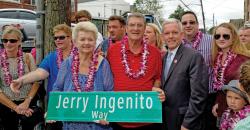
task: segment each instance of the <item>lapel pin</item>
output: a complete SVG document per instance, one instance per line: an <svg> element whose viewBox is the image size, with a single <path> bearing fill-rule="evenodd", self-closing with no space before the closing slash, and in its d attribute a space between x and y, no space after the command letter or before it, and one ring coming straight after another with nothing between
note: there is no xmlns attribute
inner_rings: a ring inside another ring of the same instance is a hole
<svg viewBox="0 0 250 130"><path fill-rule="evenodd" d="M176 64L177 63L177 59L174 59L174 63Z"/></svg>

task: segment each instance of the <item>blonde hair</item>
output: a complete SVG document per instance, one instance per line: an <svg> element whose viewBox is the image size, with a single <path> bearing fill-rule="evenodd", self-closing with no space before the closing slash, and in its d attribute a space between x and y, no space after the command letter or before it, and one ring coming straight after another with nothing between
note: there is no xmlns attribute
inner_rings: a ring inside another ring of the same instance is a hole
<svg viewBox="0 0 250 130"><path fill-rule="evenodd" d="M156 24L152 23L147 23L147 26L151 27L153 29L156 36L156 47L160 49L161 51L163 44L163 43L161 39L161 32L159 28L158 28Z"/></svg>
<svg viewBox="0 0 250 130"><path fill-rule="evenodd" d="M241 85L242 85L244 89L248 94L250 97L250 61L245 62L244 64L242 64L241 68L239 81Z"/></svg>
<svg viewBox="0 0 250 130"><path fill-rule="evenodd" d="M213 35L215 35L218 28L222 28L220 27L226 28L230 30L232 36L232 40L233 44L231 46L232 51L237 54L240 54L245 56L250 57L250 52L247 51L246 47L242 44L240 42L238 34L234 26L230 23L223 23L221 24L214 29ZM212 62L214 65L215 59L219 51L219 49L217 45L216 46L216 41L213 37L212 46Z"/></svg>
<svg viewBox="0 0 250 130"><path fill-rule="evenodd" d="M21 31L15 27L9 26L8 28L4 29L2 36L2 38L6 36L8 34L13 34L17 36L18 40L22 40L23 39L23 35Z"/></svg>
<svg viewBox="0 0 250 130"><path fill-rule="evenodd" d="M61 31L65 32L67 36L71 37L72 36L72 32L70 27L68 25L64 24L60 24L56 25L53 29L53 33L55 34L57 32Z"/></svg>
<svg viewBox="0 0 250 130"><path fill-rule="evenodd" d="M98 35L98 31L96 25L88 21L84 21L86 22L81 22L77 23L75 27L73 28L73 32L72 34L73 40L76 40L78 36L78 33L81 31L88 32L92 32L94 35L95 40L96 40Z"/></svg>

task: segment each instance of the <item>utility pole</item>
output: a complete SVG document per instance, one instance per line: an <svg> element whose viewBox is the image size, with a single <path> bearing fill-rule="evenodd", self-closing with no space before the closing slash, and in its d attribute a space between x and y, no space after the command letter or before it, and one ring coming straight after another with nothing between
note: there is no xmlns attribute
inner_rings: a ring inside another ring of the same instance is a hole
<svg viewBox="0 0 250 130"><path fill-rule="evenodd" d="M214 13L213 14L213 28L215 25Z"/></svg>
<svg viewBox="0 0 250 130"><path fill-rule="evenodd" d="M35 42L36 52L36 63L37 65L40 64L40 63L43 58L44 46L43 48L44 38L44 14L45 16L44 7L44 0L37 0L35 1L36 5L36 13L37 17L36 19L37 23L36 28L37 32L36 30L36 38Z"/></svg>
<svg viewBox="0 0 250 130"><path fill-rule="evenodd" d="M206 32L205 18L204 13L203 5L202 0L200 0L200 1L202 12L203 23L204 33Z"/></svg>

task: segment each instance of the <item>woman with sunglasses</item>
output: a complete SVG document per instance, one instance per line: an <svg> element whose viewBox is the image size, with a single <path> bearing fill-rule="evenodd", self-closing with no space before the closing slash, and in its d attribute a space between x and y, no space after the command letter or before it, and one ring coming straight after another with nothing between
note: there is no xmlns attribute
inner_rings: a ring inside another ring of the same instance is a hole
<svg viewBox="0 0 250 130"><path fill-rule="evenodd" d="M218 121L219 121L221 116L222 116L223 111L227 108L225 95L223 93L221 89L223 85L227 85L229 81L239 79L240 71L240 66L249 59L250 54L248 53L246 49L239 41L239 37L235 28L232 24L228 23L223 23L221 24L215 28L213 36L212 47L212 52L213 74L213 81L212 86L214 90L217 94L216 97L216 101L212 111L213 115L217 117Z"/></svg>
<svg viewBox="0 0 250 130"><path fill-rule="evenodd" d="M56 81L53 88L53 91L76 92L80 92L103 91L113 91L113 78L109 63L106 59L105 59L95 51L96 41L98 33L97 28L93 23L89 22L80 22L74 27L73 32L73 39L76 47L74 48L71 56L63 62L59 70L58 74L61 77L57 77ZM100 123L88 122L71 122L63 121L63 129L66 130L107 130L111 130L111 128L106 121L101 120Z"/></svg>
<svg viewBox="0 0 250 130"><path fill-rule="evenodd" d="M68 25L64 24L58 24L60 25L56 25L53 29L55 45L56 45L56 51L54 51L47 55L36 70L13 81L11 85L12 90L17 93L18 93L21 86L21 84L26 84L31 83L37 81L44 80L48 77L48 83L46 91L47 91L47 99L49 99L49 93L52 89L54 83L57 77L59 68L61 67L61 63L69 56L73 47L72 39L71 37L72 33L71 29ZM46 129L49 129L54 130L54 129L58 130L62 129L62 123L58 122L54 123L50 123L46 124Z"/></svg>
<svg viewBox="0 0 250 130"><path fill-rule="evenodd" d="M17 130L21 127L24 130L33 130L35 125L43 120L41 112L39 117L32 108L37 108L36 103L36 98L34 98L39 87L38 83L22 85L19 95L12 92L10 86L12 79L18 78L31 71L35 70L36 67L34 61L33 57L29 54L23 53L21 47L22 39L23 37L21 31L15 27L9 27L4 30L2 36L1 40L4 46L4 50L1 50L0 59L0 104L0 116L2 125L4 128L4 130Z"/></svg>

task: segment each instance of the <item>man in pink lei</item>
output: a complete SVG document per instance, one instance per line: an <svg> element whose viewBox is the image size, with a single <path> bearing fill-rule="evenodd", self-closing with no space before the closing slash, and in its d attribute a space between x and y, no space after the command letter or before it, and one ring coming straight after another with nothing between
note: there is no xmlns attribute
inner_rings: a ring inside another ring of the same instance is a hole
<svg viewBox="0 0 250 130"><path fill-rule="evenodd" d="M212 36L207 34L205 34L200 31L199 30L199 22L195 13L191 11L187 11L182 14L181 21L183 26L184 34L183 44L188 47L192 48L195 50L199 51L202 55L209 70L208 69L209 77L209 94L207 100L207 106L205 110L205 119L204 117L206 124L206 130L217 129L215 128L216 120L212 114L211 111L215 100L215 96L214 92L212 88L212 75L211 58Z"/></svg>
<svg viewBox="0 0 250 130"><path fill-rule="evenodd" d="M165 101L165 96L164 92L160 88L161 72L162 66L161 55L158 49L150 45L145 43L143 39L143 35L145 30L146 24L145 19L143 15L139 13L133 13L128 16L128 20L126 26L127 33L127 37L123 38L120 43L115 44L109 48L107 56L108 60L110 63L111 69L113 73L114 79L114 91L150 91L154 90L159 92L159 97L161 101ZM122 130L131 129L135 130L140 129L160 129L159 124L133 123L119 123L113 125L113 130Z"/></svg>

